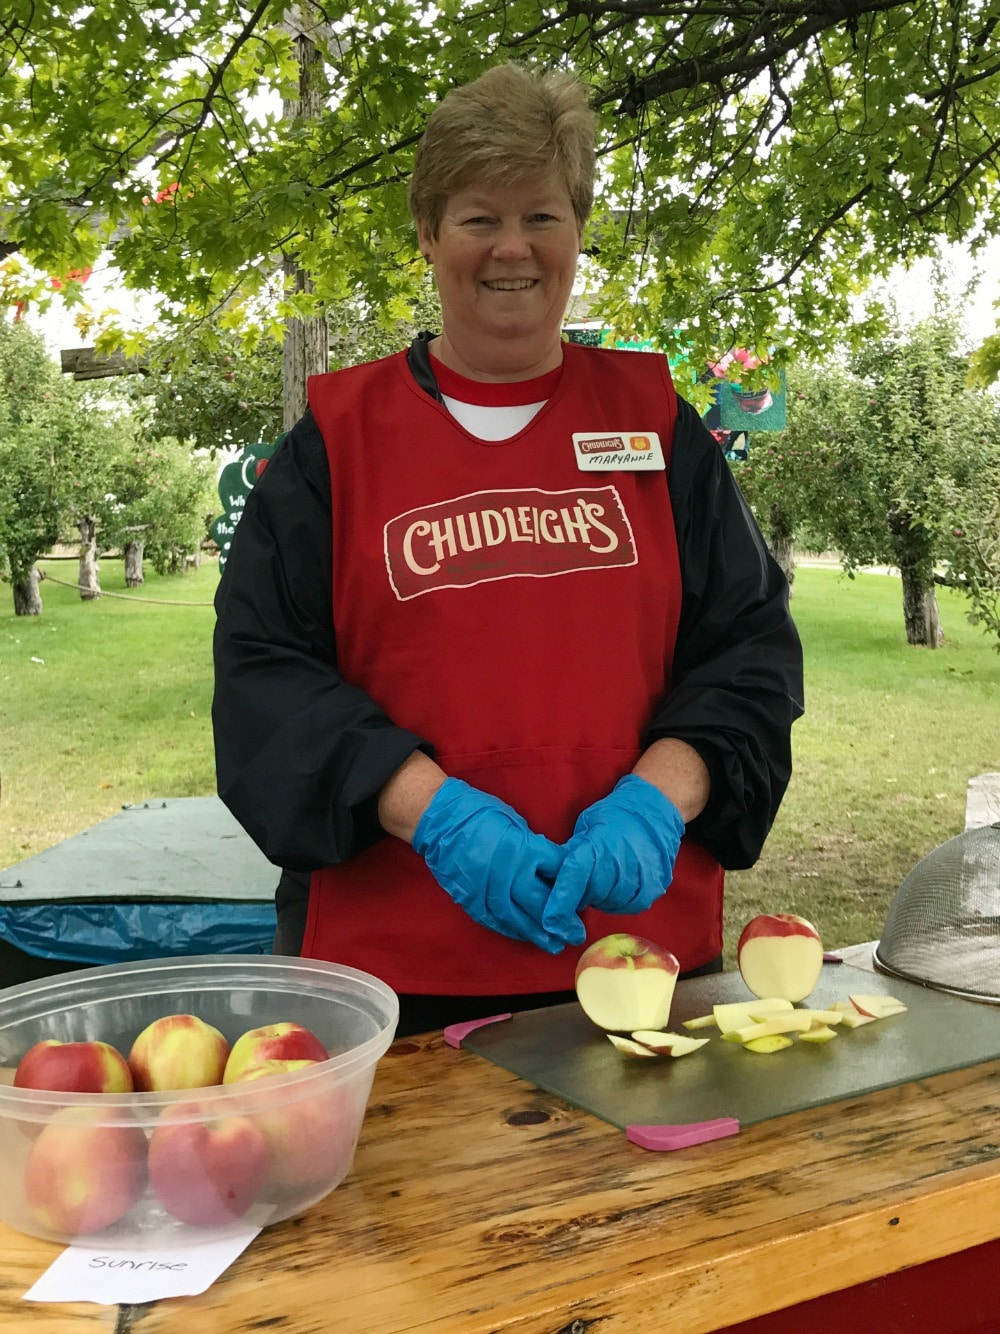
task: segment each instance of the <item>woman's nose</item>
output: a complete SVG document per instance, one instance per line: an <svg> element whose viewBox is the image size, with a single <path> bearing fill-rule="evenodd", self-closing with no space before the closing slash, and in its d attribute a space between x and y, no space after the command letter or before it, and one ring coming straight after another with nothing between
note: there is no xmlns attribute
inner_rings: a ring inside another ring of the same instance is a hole
<svg viewBox="0 0 1000 1334"><path fill-rule="evenodd" d="M495 257L508 261L516 261L528 256L530 252L530 244L527 232L521 222L502 222L494 236L493 252Z"/></svg>

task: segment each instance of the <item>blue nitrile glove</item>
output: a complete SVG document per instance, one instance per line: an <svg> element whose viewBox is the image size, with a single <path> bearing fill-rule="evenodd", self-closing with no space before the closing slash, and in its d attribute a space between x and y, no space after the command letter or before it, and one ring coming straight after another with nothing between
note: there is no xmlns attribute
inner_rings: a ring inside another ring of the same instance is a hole
<svg viewBox="0 0 1000 1334"><path fill-rule="evenodd" d="M611 793L582 812L565 847L566 854L542 918L543 926L554 933L581 908L589 906L608 913L639 914L663 895L669 885L685 825L677 808L658 788L632 773L620 779Z"/></svg>
<svg viewBox="0 0 1000 1334"><path fill-rule="evenodd" d="M581 944L586 932L577 918L564 929L547 930L542 927L542 914L564 855L562 847L533 832L522 817L506 803L457 779L447 778L435 794L418 823L412 841L413 849L423 857L438 883L467 914L482 925L507 937L527 941L555 955L568 943Z"/></svg>

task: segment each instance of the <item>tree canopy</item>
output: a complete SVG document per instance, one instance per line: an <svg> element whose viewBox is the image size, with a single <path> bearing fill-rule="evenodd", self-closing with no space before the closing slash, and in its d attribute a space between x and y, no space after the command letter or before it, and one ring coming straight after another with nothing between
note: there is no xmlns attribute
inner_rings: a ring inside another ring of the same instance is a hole
<svg viewBox="0 0 1000 1334"><path fill-rule="evenodd" d="M615 329L706 352L733 345L815 352L872 330L849 319L851 294L898 261L933 252L939 237L978 243L1000 230L996 200L1000 129L1000 0L538 0L328 1L297 7L296 29L286 23L286 0L182 0L176 7L134 0L68 7L50 0L9 0L0 23L0 127L7 147L0 168L0 256L8 255L5 296L37 298L16 256L64 279L109 246L129 285L162 293L165 311L182 327L215 313L238 329L261 302L281 319L363 294L370 309L395 320L404 314L422 270L404 200L413 148L429 111L450 87L507 58L574 67L590 86L599 112L602 189L590 239L604 307ZM308 39L320 50L318 118L290 118L281 111L301 95L297 49ZM282 259L309 270L315 287L267 304Z"/></svg>

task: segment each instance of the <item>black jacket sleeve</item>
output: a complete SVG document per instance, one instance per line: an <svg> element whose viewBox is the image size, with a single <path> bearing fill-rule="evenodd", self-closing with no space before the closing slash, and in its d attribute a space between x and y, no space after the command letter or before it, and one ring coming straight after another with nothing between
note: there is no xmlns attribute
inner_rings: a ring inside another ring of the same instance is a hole
<svg viewBox="0 0 1000 1334"><path fill-rule="evenodd" d="M415 749L432 750L418 737L395 726L371 698L339 676L331 611L332 589L331 508L328 465L319 431L308 412L281 444L250 493L235 532L216 597L214 727L218 791L222 800L272 863L298 872L342 862L383 836L376 812L379 789Z"/></svg>
<svg viewBox="0 0 1000 1334"><path fill-rule="evenodd" d="M708 765L712 792L706 809L688 827L688 833L728 869L747 868L757 860L791 776L790 726L803 711L802 653L798 635L789 612L787 580L770 554L721 450L692 407L681 399L668 479L681 562L683 598L670 688L651 722L644 744L665 737L676 737L691 745Z"/></svg>

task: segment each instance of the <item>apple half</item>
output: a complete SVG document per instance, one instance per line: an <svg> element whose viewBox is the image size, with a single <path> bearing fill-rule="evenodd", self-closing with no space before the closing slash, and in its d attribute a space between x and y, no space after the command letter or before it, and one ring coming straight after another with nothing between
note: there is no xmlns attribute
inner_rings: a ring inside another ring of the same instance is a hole
<svg viewBox="0 0 1000 1334"><path fill-rule="evenodd" d="M781 997L793 1003L805 999L815 987L820 977L823 961L823 945L817 929L807 920L794 914L776 913L756 915L744 928L737 944L737 964L742 977L750 991L757 997Z"/></svg>
<svg viewBox="0 0 1000 1334"><path fill-rule="evenodd" d="M576 995L583 1010L596 1025L608 1032L632 1033L637 1030L661 1031L666 1028L680 966L676 957L666 949L644 938L625 933L615 933L592 943L581 955L576 968L575 983Z"/></svg>

